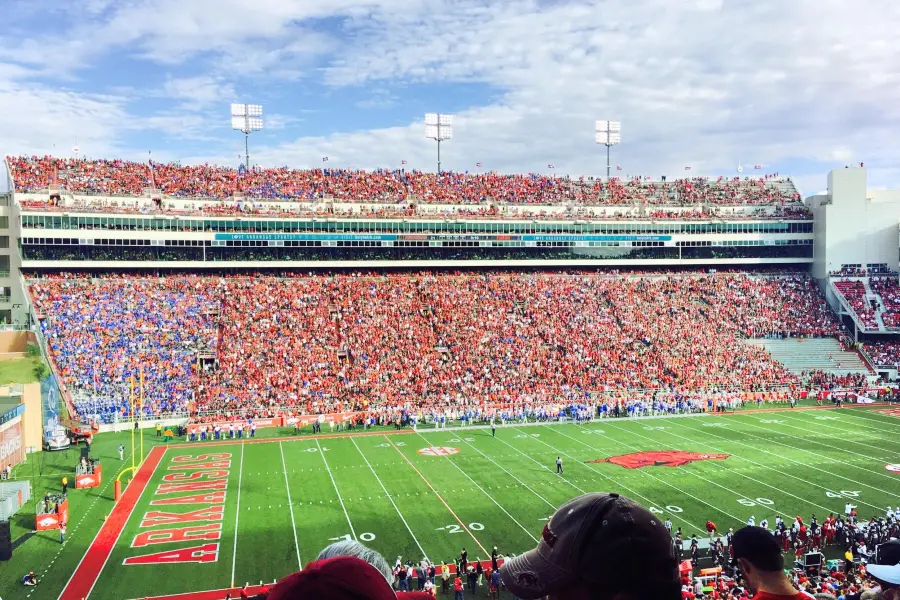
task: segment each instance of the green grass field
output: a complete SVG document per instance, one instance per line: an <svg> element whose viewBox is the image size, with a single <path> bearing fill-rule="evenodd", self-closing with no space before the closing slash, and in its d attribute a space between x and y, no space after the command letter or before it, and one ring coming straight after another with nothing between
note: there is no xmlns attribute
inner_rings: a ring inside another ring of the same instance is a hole
<svg viewBox="0 0 900 600"><path fill-rule="evenodd" d="M29 357L0 361L0 385L11 383L18 383L22 384L38 382L38 369L43 360L39 357Z"/></svg>
<svg viewBox="0 0 900 600"><path fill-rule="evenodd" d="M327 544L350 535L379 551L391 562L397 557L451 561L465 545L470 559L487 558L495 544L501 553L519 553L534 546L546 518L565 500L588 491L618 491L665 515L688 533L702 533L707 518L723 529L742 526L751 515L774 522L774 516L842 513L847 501L857 506L861 517L883 514L887 506L900 504L900 473L885 469L888 464L900 464L900 419L873 410L852 408L839 410L749 411L733 415L599 421L587 426L567 424L498 427L495 439L489 429L457 429L315 439L308 436L276 441L266 437L250 443L171 444L162 455L117 539L103 538L111 551L89 596L98 599L142 598L274 581L311 561ZM99 489L71 491L69 541L60 546L57 532L38 533L17 549L12 561L1 567L0 596L57 599L112 507L112 476ZM214 492L209 490L160 493L162 487L197 471L197 461L224 474L225 498L194 498L192 504L160 505L159 500ZM730 455L725 459L700 460L676 467L654 465L630 469L603 460L637 452L673 450ZM119 466L114 449L127 434L98 435L95 450L110 473ZM145 534L174 528L192 528L188 534L208 537L160 542ZM64 460L53 455L62 466L46 466L47 475L31 475L47 485L66 469ZM16 583L27 570L35 570L43 580L37 588L25 589ZM450 456L422 455L434 446L459 449ZM178 562L140 565L159 552ZM165 523L191 511L201 511L177 526ZM555 457L562 456L565 474L555 474ZM192 556L176 551L204 546ZM23 535L28 523L21 517L17 533ZM147 448L157 446L156 437L147 437ZM34 462L16 472L26 477ZM94 548L82 566L96 559ZM200 460L202 453L220 456Z"/></svg>

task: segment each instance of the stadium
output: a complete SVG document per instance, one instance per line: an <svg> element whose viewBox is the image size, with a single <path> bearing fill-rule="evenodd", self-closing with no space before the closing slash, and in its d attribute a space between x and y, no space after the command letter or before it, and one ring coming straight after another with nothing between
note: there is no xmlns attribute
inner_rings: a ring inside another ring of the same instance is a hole
<svg viewBox="0 0 900 600"><path fill-rule="evenodd" d="M747 524L789 525L779 533L790 563L820 553L831 563L864 564L869 547L896 536L900 450L896 383L900 349L900 191L867 190L867 168L853 164L828 174L827 194L802 198L789 176L756 172L728 177L570 178L558 176L214 167L117 160L13 156L6 158L11 191L2 197L5 289L3 315L12 335L28 334L50 367L35 390L9 391L3 430L3 594L9 597L217 599L265 594L275 582L316 560L321 550L338 541L359 541L388 560L395 589L413 589L448 564L451 577L470 566L476 594L487 594L497 565L534 547L555 510L575 495L614 491L628 496L671 525L687 586L702 578L698 596L720 597L735 580L716 541ZM21 592L29 572L39 583ZM60 451L50 438L64 429ZM791 529L795 517L814 526ZM514 597L503 581L496 593Z"/></svg>

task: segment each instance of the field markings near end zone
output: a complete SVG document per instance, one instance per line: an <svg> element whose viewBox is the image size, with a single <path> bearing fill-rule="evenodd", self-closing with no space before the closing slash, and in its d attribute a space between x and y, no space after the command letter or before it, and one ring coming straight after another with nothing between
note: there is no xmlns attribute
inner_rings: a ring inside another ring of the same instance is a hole
<svg viewBox="0 0 900 600"><path fill-rule="evenodd" d="M427 554L417 538L411 529L408 523L394 501L393 497L384 484L352 436L350 439L362 457L368 467L376 479L397 513L406 528L425 559L429 560Z"/></svg>
<svg viewBox="0 0 900 600"><path fill-rule="evenodd" d="M863 471L889 479L896 483L896 478L843 460L830 457L821 454L817 454L813 451L798 447L796 449L815 456L834 462L848 466L856 470ZM791 448L795 447L783 443L769 437L765 437L739 430L732 430L766 441L779 444ZM869 456L838 448L843 452L856 455L870 461L879 461L879 459ZM760 426L744 421L737 421L748 426L770 433L777 433ZM803 438L804 440L828 447L830 449L835 449L834 447L808 438ZM878 490L893 496L897 495L873 486L866 486ZM853 482L862 485L867 485L860 482Z"/></svg>
<svg viewBox="0 0 900 600"><path fill-rule="evenodd" d="M58 600L84 600L89 596L103 571L125 527L155 471L168 449L164 446L155 446L150 452L134 477L129 483L119 501L115 503L109 516L103 524L73 572L60 595ZM102 555L102 561L98 568L97 564Z"/></svg>
<svg viewBox="0 0 900 600"><path fill-rule="evenodd" d="M734 474L793 498L807 504L815 506L828 512L839 512L816 503L797 496L778 487L773 486L734 469L730 469L720 462L713 460L708 463L731 474ZM692 438L684 438L692 443L710 448L719 453L728 454L742 460L747 460L742 457L726 451L718 449L708 444L697 441ZM640 434L622 429L626 433L637 436L650 441L657 442L654 439ZM749 500L753 499L742 496ZM760 463L751 463L755 465ZM712 482L715 485L719 485Z"/></svg>
<svg viewBox="0 0 900 600"><path fill-rule="evenodd" d="M555 510L557 506L549 501L517 477L469 442L462 438L458 438L460 439L485 458L503 471L515 480L521 485L533 493L535 496Z"/></svg>
<svg viewBox="0 0 900 600"><path fill-rule="evenodd" d="M490 554L468 527L458 516L440 494L434 488L419 470L399 448L393 442L386 434L384 436L386 440L418 475L426 485L435 495L458 523L470 536L476 544L486 555Z"/></svg>
<svg viewBox="0 0 900 600"><path fill-rule="evenodd" d="M710 435L729 443L739 444L752 450L765 453L801 466L823 472L833 477L843 479L857 485L862 485L860 482L826 471L817 467L788 458L739 441L724 437L705 430L701 430L682 424L678 424L683 427L701 434ZM817 487L834 494L839 493L834 490L816 483L809 479L805 479L792 474L770 466L761 464L732 452L731 454L735 457L750 463L802 482ZM855 501L875 509L882 510L881 506L870 504L858 498L854 498Z"/></svg>
<svg viewBox="0 0 900 600"><path fill-rule="evenodd" d="M235 519L234 538L233 555L230 586L233 588L235 584L234 582L235 578L238 531L238 527L240 511L240 502L242 478L242 471L244 456L244 445L241 443L241 452L239 470L239 477L237 495L237 510Z"/></svg>
<svg viewBox="0 0 900 600"><path fill-rule="evenodd" d="M728 440L748 447L754 450L764 452L802 466L802 467L812 469L823 472L830 476L846 480L856 485L866 487L889 496L900 497L895 494L868 484L816 467L811 464L805 463L766 451L761 448L733 440ZM761 440L766 442L773 443L813 455L817 458L844 465L855 469L859 468L856 465L820 454L816 454L815 452L780 442L774 439L764 437L742 430L734 429L727 427L723 427L722 429ZM768 431L764 428L747 423L748 426Z"/></svg>
<svg viewBox="0 0 900 600"><path fill-rule="evenodd" d="M343 501L342 497L327 461L318 439L316 439L316 445L319 453L322 459L335 490L340 504L351 532L352 537L355 541L358 539L353 525Z"/></svg>
<svg viewBox="0 0 900 600"><path fill-rule="evenodd" d="M572 455L555 447L539 438L529 436L528 439L539 442L552 450L560 456L565 456L609 481L614 485L626 490L631 493L634 497L644 499L647 503L647 508L657 506L656 502L630 487L608 476L589 464L581 461ZM683 518L679 517L682 522L690 528L702 534L706 533L705 528L699 527ZM514 428L515 432L519 430Z"/></svg>
<svg viewBox="0 0 900 600"><path fill-rule="evenodd" d="M287 473L286 464L283 451L283 441L278 441L280 450L287 495L289 509L291 520L296 552L298 563L298 570L302 570L302 563L300 549L297 534L297 530L293 508L293 504L291 499L290 488Z"/></svg>
<svg viewBox="0 0 900 600"><path fill-rule="evenodd" d="M807 428L794 425L783 421L775 426L782 426L800 430L806 433L814 433L826 438L836 440L850 444L855 444L878 450L884 450L873 445L844 438L819 430L812 432ZM889 458L884 458L867 454L863 454L844 448L840 448L841 451L869 460L873 460L883 462L891 462L895 459ZM834 449L834 446L814 439L804 438L813 443ZM757 421L762 422L762 420L755 417L750 417ZM853 433L845 429L839 429L847 433ZM895 456L900 456L897 452L890 452ZM822 424L816 423L817 426Z"/></svg>
<svg viewBox="0 0 900 600"><path fill-rule="evenodd" d="M888 422L883 423L879 420L873 421L883 424L883 427L877 427L870 425L864 425L845 420L849 418L860 418L857 413L852 415L850 411L844 412L843 410L839 411L836 408L835 410L840 416L833 419L839 423L847 424L865 429L869 429L884 433L884 426L894 425ZM843 428L837 428L842 431L851 433L853 432ZM863 418L862 420L868 423L872 423L872 420ZM823 422L817 424L821 426L830 426ZM857 411L858 414L861 411Z"/></svg>
<svg viewBox="0 0 900 600"><path fill-rule="evenodd" d="M745 523L744 519L734 516L725 510L707 502L658 477L647 472L641 471L641 473L679 492L684 496L689 497L740 523ZM603 451L585 442L561 432L556 432L560 435L568 438L596 451ZM738 494L732 490L722 487L741 498L746 498L742 495ZM635 447L623 442L618 442L629 447L635 450Z"/></svg>
<svg viewBox="0 0 900 600"><path fill-rule="evenodd" d="M859 414L841 413L843 418L850 417L855 418L870 423L878 424L885 428L895 429L900 425L900 412L896 415L888 414L881 410L855 411ZM867 414L875 417L873 418L862 416Z"/></svg>
<svg viewBox="0 0 900 600"><path fill-rule="evenodd" d="M900 456L900 451L882 448L866 443L858 441L835 437L834 439L840 439L846 442L854 443L879 450L885 450L895 456ZM846 434L853 436L855 432L842 426L828 424L824 422L814 424L818 427L825 427ZM854 423L848 423L835 416L836 423L842 423L854 427L858 427L864 429L870 429L884 433L884 429L874 427L867 425L862 425ZM789 420L796 421L788 415L784 416ZM890 440L878 440L886 443ZM804 421L798 421L802 423ZM834 437L832 434L830 437Z"/></svg>
<svg viewBox="0 0 900 600"><path fill-rule="evenodd" d="M536 543L540 540L510 514L503 506L499 504L494 497L485 490L447 455L442 456L461 473L505 514ZM419 434L422 438L430 447L434 448L435 446L429 442L425 437Z"/></svg>

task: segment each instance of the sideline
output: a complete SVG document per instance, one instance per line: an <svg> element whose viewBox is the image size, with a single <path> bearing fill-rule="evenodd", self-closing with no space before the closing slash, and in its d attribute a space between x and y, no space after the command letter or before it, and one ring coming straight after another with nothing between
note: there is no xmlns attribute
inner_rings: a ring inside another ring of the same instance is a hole
<svg viewBox="0 0 900 600"><path fill-rule="evenodd" d="M150 452L133 479L127 486L123 495L115 504L109 516L100 529L71 576L60 595L58 600L82 600L88 597L107 562L119 538L139 499L167 450L166 446L155 446Z"/></svg>
<svg viewBox="0 0 900 600"><path fill-rule="evenodd" d="M431 427L414 430L409 428L397 431L376 431L352 432L336 434L302 435L219 440L208 440L204 442L172 442L167 446L175 448L187 448L242 444L253 444L275 442L292 442L338 439L353 437L389 436L436 433L449 433L490 429L491 425L470 425L441 428ZM723 417L729 416L784 412L800 412L816 410L839 410L895 406L891 403L881 402L880 403L843 405L841 409L834 406L808 406L794 408L782 407L763 409L748 409L722 413L708 412L681 414L671 414L635 417L605 418L595 418L587 423L597 424L611 420L618 423L663 419ZM529 427L565 424L583 424L572 420L560 421L548 421L519 423L511 420L504 425L498 425L498 429L505 427Z"/></svg>

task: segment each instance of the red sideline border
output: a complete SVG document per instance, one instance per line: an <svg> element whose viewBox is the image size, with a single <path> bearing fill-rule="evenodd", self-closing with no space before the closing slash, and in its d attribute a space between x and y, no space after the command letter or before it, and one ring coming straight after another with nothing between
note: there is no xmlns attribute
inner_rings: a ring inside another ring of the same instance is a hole
<svg viewBox="0 0 900 600"><path fill-rule="evenodd" d="M150 452L121 497L100 529L74 571L60 595L58 600L82 600L88 597L115 547L121 534L139 499L167 450L166 446L155 446Z"/></svg>
<svg viewBox="0 0 900 600"><path fill-rule="evenodd" d="M139 499L170 445L153 448L120 499L86 551L57 600L83 600L88 597L100 575ZM393 435L409 435L415 433L412 429L393 432L368 432L330 435L294 436L267 438L253 438L172 444L171 446L188 448L238 444L269 443L274 442ZM148 600L222 600L227 592L239 592L240 588L221 589L153 597ZM716 416L724 416L740 414L814 410L836 410L835 406L815 406L796 409L785 407L726 413L709 413ZM891 402L890 403L848 404L844 408L864 408L891 406ZM264 590L266 586L248 587L248 593L257 594ZM456 571L451 565L451 573Z"/></svg>

